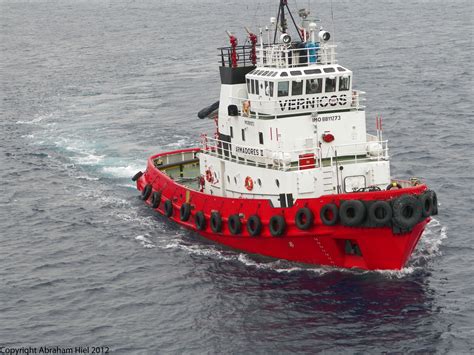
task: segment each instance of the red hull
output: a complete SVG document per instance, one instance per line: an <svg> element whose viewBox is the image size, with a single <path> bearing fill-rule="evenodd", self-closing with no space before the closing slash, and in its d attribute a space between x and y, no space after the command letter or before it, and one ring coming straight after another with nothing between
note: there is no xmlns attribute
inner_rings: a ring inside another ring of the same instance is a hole
<svg viewBox="0 0 474 355"><path fill-rule="evenodd" d="M246 252L308 264L314 264L348 268L374 269L399 269L403 268L417 244L430 218L426 218L408 232L401 234L394 234L391 227L348 227L340 225L328 226L322 223L319 213L322 207L330 202L339 206L341 200L357 199L362 201L381 200L390 200L403 194L419 195L428 188L424 185L396 190L352 193L322 196L317 198L296 200L294 206L287 208L274 208L268 200L231 198L208 195L179 184L155 167L153 162L157 157L184 152L198 152L197 148L159 154L149 158L146 172L137 181L137 187L141 192L147 184L151 184L154 191L162 191L161 204L156 210L161 214L165 214L163 202L169 199L173 204L173 213L170 219L181 225L186 227L217 243ZM295 214L303 206L314 212L314 222L308 230L300 230L295 224ZM268 227L270 218L276 214L284 217L287 226L284 235L280 237L272 236ZM260 217L263 227L258 237L251 236L245 227L248 217L255 214ZM233 235L228 228L228 217L234 214L240 214L243 227L240 235ZM211 231L209 220L211 213L218 210L222 217L222 232L217 234ZM202 231L197 229L194 222L194 217L197 211L202 211L206 219L206 227ZM187 202L191 205L191 217L185 222L180 219L180 207ZM356 243L360 249L361 256L346 253L345 244L347 240Z"/></svg>

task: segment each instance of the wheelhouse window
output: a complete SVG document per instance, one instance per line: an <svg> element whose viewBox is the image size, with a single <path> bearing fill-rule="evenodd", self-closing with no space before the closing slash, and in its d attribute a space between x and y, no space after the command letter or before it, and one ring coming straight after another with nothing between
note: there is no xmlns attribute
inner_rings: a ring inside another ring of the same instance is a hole
<svg viewBox="0 0 474 355"><path fill-rule="evenodd" d="M247 79L247 89L248 93L251 93L251 86L250 81L251 83L250 79Z"/></svg>
<svg viewBox="0 0 474 355"><path fill-rule="evenodd" d="M251 81L251 93L254 94L255 94L255 81L253 78Z"/></svg>
<svg viewBox="0 0 474 355"><path fill-rule="evenodd" d="M265 95L271 97L275 96L274 95L274 83L272 82L265 82Z"/></svg>
<svg viewBox="0 0 474 355"><path fill-rule="evenodd" d="M321 70L319 69L310 69L308 70L304 70L304 73L307 74L320 74L321 72Z"/></svg>
<svg viewBox="0 0 474 355"><path fill-rule="evenodd" d="M346 91L350 89L350 76L344 76L339 78L339 91Z"/></svg>
<svg viewBox="0 0 474 355"><path fill-rule="evenodd" d="M257 80L255 80L255 94L258 95L259 95L259 81Z"/></svg>
<svg viewBox="0 0 474 355"><path fill-rule="evenodd" d="M265 95L269 97L273 97L274 96L273 92L274 88L274 83L272 82L267 82L266 80L265 85Z"/></svg>
<svg viewBox="0 0 474 355"><path fill-rule="evenodd" d="M335 92L336 90L336 78L334 77L332 78L326 78L325 85L325 92Z"/></svg>
<svg viewBox="0 0 474 355"><path fill-rule="evenodd" d="M278 82L278 97L288 96L289 92L289 83L288 81Z"/></svg>
<svg viewBox="0 0 474 355"><path fill-rule="evenodd" d="M316 79L310 79L306 81L306 94L317 94L322 92L322 79L320 78Z"/></svg>
<svg viewBox="0 0 474 355"><path fill-rule="evenodd" d="M301 81L292 81L292 95L302 95L303 91L303 80L299 80Z"/></svg>

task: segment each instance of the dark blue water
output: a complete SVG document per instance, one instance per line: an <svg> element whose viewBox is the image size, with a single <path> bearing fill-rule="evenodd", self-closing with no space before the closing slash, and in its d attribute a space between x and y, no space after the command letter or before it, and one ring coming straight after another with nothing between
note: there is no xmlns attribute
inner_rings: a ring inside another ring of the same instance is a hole
<svg viewBox="0 0 474 355"><path fill-rule="evenodd" d="M199 133L211 130L213 122L197 120L196 111L218 99L219 81L215 47L227 44L225 28L244 38L243 25L264 24L269 16L276 16L276 1L173 0L167 1L0 1L0 346L107 346L117 354L177 353L408 353L465 353L474 352L473 177L473 90L472 62L473 4L469 1L334 1L332 24L330 1L311 2L339 44L339 62L355 71L355 87L367 92L368 127L373 131L375 114L385 117L385 136L390 140L393 172L398 177L420 176L438 192L441 213L431 222L407 267L399 272L365 272L301 266L285 262L260 260L215 246L153 214L138 198L129 177L144 166L147 157L156 152L195 145ZM307 6L308 1L298 0L298 7Z"/></svg>

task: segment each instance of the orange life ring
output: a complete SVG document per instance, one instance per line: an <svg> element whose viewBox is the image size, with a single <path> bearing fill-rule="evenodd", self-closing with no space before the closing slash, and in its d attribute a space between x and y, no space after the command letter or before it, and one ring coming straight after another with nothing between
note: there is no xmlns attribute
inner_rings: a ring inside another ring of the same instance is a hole
<svg viewBox="0 0 474 355"><path fill-rule="evenodd" d="M253 189L254 184L252 178L248 176L247 176L245 180L245 186L248 191L252 191Z"/></svg>

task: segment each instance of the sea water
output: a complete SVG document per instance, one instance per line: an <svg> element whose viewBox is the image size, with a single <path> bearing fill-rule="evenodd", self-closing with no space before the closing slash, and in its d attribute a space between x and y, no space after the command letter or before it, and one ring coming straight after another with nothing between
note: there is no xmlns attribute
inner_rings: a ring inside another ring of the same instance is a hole
<svg viewBox="0 0 474 355"><path fill-rule="evenodd" d="M411 352L468 353L473 351L473 137L472 60L473 6L470 1L310 1L314 15L320 18L338 45L338 62L354 71L354 87L367 92L367 126L373 134L376 114L384 116L384 137L389 139L393 176L422 178L438 193L440 214L431 221L406 267L400 271L361 271L303 266L283 261L256 258L217 246L167 221L142 203L130 177L145 168L147 157L157 152L195 146L200 132L213 131L213 120L197 120L197 111L219 99L219 80L216 47L227 45L227 29L245 43L245 25L256 31L277 13L277 1L174 0L170 1L0 1L0 283L0 346L13 348L26 347L107 347L115 354L177 353L352 353ZM308 0L289 1L291 9L308 7Z"/></svg>

